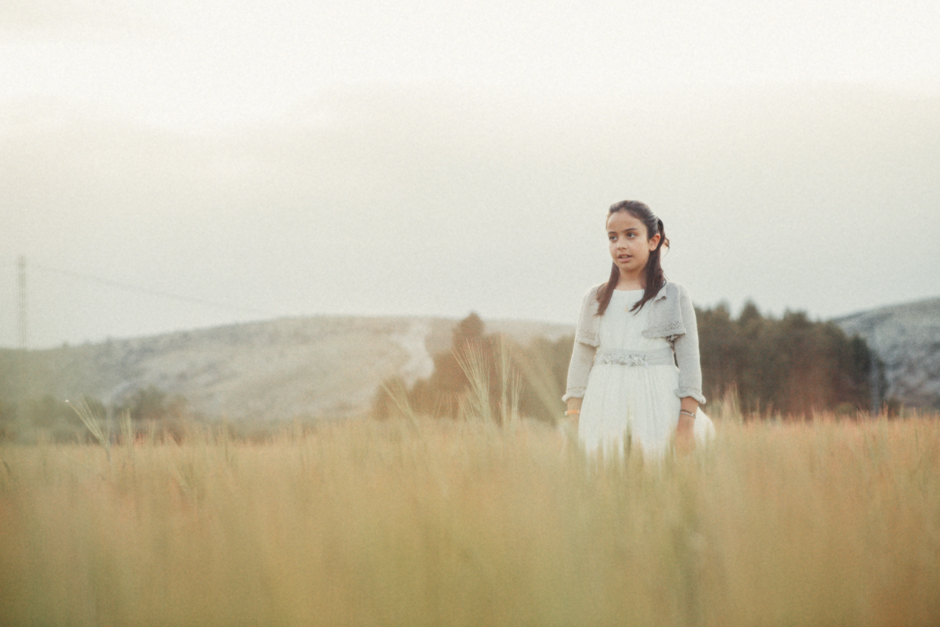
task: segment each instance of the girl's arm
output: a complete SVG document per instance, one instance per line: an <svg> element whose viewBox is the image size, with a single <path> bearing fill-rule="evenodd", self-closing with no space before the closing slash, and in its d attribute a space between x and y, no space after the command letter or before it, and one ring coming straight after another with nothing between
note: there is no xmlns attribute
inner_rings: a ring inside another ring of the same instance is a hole
<svg viewBox="0 0 940 627"><path fill-rule="evenodd" d="M699 404L705 403L705 398L702 394L702 379L696 316L690 297L683 287L679 289L680 311L685 333L675 338L673 343L679 372L679 387L675 393L682 399L684 409L687 403L695 400L695 406L690 411L694 414Z"/></svg>
<svg viewBox="0 0 940 627"><path fill-rule="evenodd" d="M566 402L568 411L580 411L583 398L597 348L575 340L568 370L566 392L562 399ZM574 423L578 421L576 415Z"/></svg>
<svg viewBox="0 0 940 627"><path fill-rule="evenodd" d="M596 311L596 294L600 286L594 286L585 293L582 302L567 377L566 392L562 399L567 405L566 410L570 412L579 412L586 389L589 374L592 367L597 345L596 337L597 321L593 315ZM577 424L578 415L574 414L574 423Z"/></svg>
<svg viewBox="0 0 940 627"><path fill-rule="evenodd" d="M704 403L705 399L702 393L702 379L696 317L690 297L684 289L680 289L680 311L686 333L674 339L674 346L679 373L679 387L676 392L680 399L680 411L676 431L676 445L681 450L687 451L693 447L693 432L694 416L697 412L700 403Z"/></svg>

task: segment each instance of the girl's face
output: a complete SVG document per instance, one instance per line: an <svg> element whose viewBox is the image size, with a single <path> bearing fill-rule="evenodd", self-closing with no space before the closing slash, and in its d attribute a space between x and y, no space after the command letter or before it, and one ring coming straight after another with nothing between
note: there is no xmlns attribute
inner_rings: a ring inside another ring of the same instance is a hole
<svg viewBox="0 0 940 627"><path fill-rule="evenodd" d="M607 222L610 255L622 274L636 275L645 268L651 252L655 250L662 235L658 234L648 240L646 225L627 211L617 211L610 215Z"/></svg>

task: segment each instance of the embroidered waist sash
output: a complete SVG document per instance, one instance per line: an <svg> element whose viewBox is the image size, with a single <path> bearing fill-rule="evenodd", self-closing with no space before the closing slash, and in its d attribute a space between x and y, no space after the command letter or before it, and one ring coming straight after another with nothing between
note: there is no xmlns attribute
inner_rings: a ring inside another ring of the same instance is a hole
<svg viewBox="0 0 940 627"><path fill-rule="evenodd" d="M625 349L598 349L595 358L595 364L614 364L628 366L676 365L672 348L664 347L664 348L646 351Z"/></svg>

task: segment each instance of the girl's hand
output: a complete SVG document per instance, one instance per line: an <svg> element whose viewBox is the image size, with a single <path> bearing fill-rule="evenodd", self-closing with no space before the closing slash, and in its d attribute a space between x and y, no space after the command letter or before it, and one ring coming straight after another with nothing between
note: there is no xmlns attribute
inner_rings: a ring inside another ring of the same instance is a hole
<svg viewBox="0 0 940 627"><path fill-rule="evenodd" d="M693 428L699 405L698 401L691 397L682 397L680 404L680 412L679 419L676 430L676 449L681 453L687 453L694 448L694 439Z"/></svg>
<svg viewBox="0 0 940 627"><path fill-rule="evenodd" d="M561 448L562 452L566 451L569 441L573 443L572 445L576 444L578 440L578 415L573 415L558 422L557 430L561 441Z"/></svg>
<svg viewBox="0 0 940 627"><path fill-rule="evenodd" d="M694 419L686 414L680 414L679 420L676 430L676 449L681 453L687 453L694 449L694 442L693 431Z"/></svg>

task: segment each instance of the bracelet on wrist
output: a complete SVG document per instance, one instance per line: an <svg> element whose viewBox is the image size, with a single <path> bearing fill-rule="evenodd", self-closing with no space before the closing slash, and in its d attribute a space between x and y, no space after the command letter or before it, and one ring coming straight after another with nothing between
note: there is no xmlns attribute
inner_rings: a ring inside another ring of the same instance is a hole
<svg viewBox="0 0 940 627"><path fill-rule="evenodd" d="M694 420L696 416L695 414L687 410L683 409L681 410L680 411L680 415L685 415L690 417Z"/></svg>
<svg viewBox="0 0 940 627"><path fill-rule="evenodd" d="M568 410L565 412L565 416L578 415L580 414L580 410Z"/></svg>

